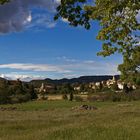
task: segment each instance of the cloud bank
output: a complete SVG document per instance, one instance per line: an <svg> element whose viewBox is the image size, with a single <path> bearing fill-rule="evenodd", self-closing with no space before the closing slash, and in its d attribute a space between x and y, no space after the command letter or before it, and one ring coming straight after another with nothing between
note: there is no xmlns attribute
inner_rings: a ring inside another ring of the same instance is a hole
<svg viewBox="0 0 140 140"><path fill-rule="evenodd" d="M0 66L0 70L5 69L11 72L9 73L1 73L0 77L2 77L8 79L16 79L18 78L22 80L27 81L34 79L44 79L48 77L51 78L72 78L86 75L112 75L119 74L117 71L117 65L119 64L105 63L101 62L97 62L93 60L86 60L82 61L74 59L70 60L70 58L64 57L62 58L64 62L63 64L38 64L20 63L2 64Z"/></svg>
<svg viewBox="0 0 140 140"><path fill-rule="evenodd" d="M12 1L4 5L0 5L0 33L18 32L24 29L26 25L30 24L32 21L34 17L32 17L32 8L36 8L43 9L50 12L54 12L57 5L58 5L59 1L57 0L10 0ZM50 22L50 20L47 15L45 18L46 18L45 23L46 21L46 27L48 24L48 27L51 26L52 28L52 24L49 24ZM36 23L41 20L42 16L41 15L33 22L37 22ZM45 20L41 21L44 22L44 21Z"/></svg>
<svg viewBox="0 0 140 140"><path fill-rule="evenodd" d="M10 64L2 64L1 63L0 68L4 68L13 69L27 71L27 70L30 71L46 72L56 72L60 73L65 72L66 73L71 71L67 70L66 70L62 68L59 66L50 65L44 64L30 64L26 63L28 64L20 63L12 63Z"/></svg>
<svg viewBox="0 0 140 140"><path fill-rule="evenodd" d="M8 80L15 80L19 79L23 81L27 81L28 82L32 80L35 80L40 79L38 80L43 79L47 78L39 75L22 74L21 74L14 72L12 72L8 74L0 74L0 77Z"/></svg>

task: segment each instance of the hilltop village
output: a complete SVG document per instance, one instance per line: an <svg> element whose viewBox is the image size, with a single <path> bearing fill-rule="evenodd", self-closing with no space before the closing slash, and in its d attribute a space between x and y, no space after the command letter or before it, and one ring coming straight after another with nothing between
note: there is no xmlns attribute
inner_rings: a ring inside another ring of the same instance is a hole
<svg viewBox="0 0 140 140"><path fill-rule="evenodd" d="M12 80L0 79L0 104L10 103L14 103L25 102L31 100L54 100L67 99L76 97L78 99L82 100L82 97L87 98L88 98L88 96L109 96L115 95L115 96L120 94L123 95L131 93L139 89L139 86L131 83L127 83L127 84L120 79L116 76L110 76L109 78L108 76L106 81L101 79L106 79L106 77L102 78L100 78L100 81L95 80L95 77L84 77L70 80L66 79L60 80L49 80L51 79L43 80L36 80L28 82L23 82L18 79L19 80ZM94 80L91 79L94 78Z"/></svg>
<svg viewBox="0 0 140 140"><path fill-rule="evenodd" d="M44 99L48 99L52 100L56 97L58 98L56 99L62 99L63 96L59 96L59 98L58 95L69 95L69 93L74 93L76 95L81 95L79 96L86 95L88 96L90 93L90 95L101 94L112 92L116 93L121 93L123 92L128 93L132 91L137 89L139 87L131 83L124 84L126 83L124 82L120 79L115 78L115 76L112 76L112 79L109 79L105 81L96 82L82 83L64 83L56 85L57 84L47 83L40 83L41 85L35 88L35 90L38 94L38 100ZM53 99L51 98L52 96L53 98ZM55 96L56 94L57 96Z"/></svg>
<svg viewBox="0 0 140 140"><path fill-rule="evenodd" d="M109 89L119 91L120 89L120 91L127 87L129 89L133 90L137 88L136 85L129 83L125 84L122 80L118 79L118 80L114 77L116 76L112 76L112 79L110 79L106 81L97 82L83 83L74 83L70 85L69 83L63 83L62 86L67 87L67 86L71 86L75 92L76 91L78 92L76 93L83 94L88 94L88 91L92 90L92 92L95 92L96 90L100 91L98 90L104 91L105 89ZM45 93L46 92L50 93L49 92L56 89L55 85L47 83L43 84L45 83L41 83L41 86L37 88L34 89L40 93L43 92ZM61 87L60 84L59 86Z"/></svg>

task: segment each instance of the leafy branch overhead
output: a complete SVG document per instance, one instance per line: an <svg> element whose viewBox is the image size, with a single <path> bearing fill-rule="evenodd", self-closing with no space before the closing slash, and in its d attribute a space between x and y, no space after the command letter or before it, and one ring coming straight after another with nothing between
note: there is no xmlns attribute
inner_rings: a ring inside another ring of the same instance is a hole
<svg viewBox="0 0 140 140"><path fill-rule="evenodd" d="M115 53L116 52L121 53L124 59L124 62L119 68L123 74L122 66L127 67L125 73L130 73L130 71L133 73L138 72L140 71L139 67L140 63L140 59L137 57L140 56L140 23L137 18L138 13L139 15L140 7L140 1L138 0L95 0L91 2L87 0L61 0L61 4L57 8L57 13L55 17L55 19L57 19L61 17L68 20L70 25L74 26L78 26L79 25L83 26L87 29L90 29L93 20L98 21L101 27L101 28L97 36L97 39L102 41L103 43L102 47L102 51L98 53L98 55L107 56L108 56ZM133 65L133 69L126 66L126 59L128 63L130 61Z"/></svg>
<svg viewBox="0 0 140 140"><path fill-rule="evenodd" d="M10 1L11 0L0 0L0 4L4 4Z"/></svg>

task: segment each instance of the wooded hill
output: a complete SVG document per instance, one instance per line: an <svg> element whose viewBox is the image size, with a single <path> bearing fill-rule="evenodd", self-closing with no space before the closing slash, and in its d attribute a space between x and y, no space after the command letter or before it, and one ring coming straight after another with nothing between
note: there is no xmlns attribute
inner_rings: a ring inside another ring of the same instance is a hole
<svg viewBox="0 0 140 140"><path fill-rule="evenodd" d="M112 79L113 76L109 75L106 75L102 76L82 76L78 78L66 79L68 78L58 79L53 80L48 78L43 80L33 80L29 82L34 85L36 87L41 86L42 83L46 84L50 84L59 85L67 83L72 84L77 83L82 84L82 83L86 84L84 83L97 82L106 81L110 79ZM115 75L116 80L117 80L121 77L119 75Z"/></svg>

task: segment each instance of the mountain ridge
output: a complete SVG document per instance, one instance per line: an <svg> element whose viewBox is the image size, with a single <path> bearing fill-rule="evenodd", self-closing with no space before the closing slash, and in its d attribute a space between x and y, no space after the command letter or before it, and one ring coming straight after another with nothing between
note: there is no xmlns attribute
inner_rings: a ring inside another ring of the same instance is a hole
<svg viewBox="0 0 140 140"><path fill-rule="evenodd" d="M41 85L43 83L48 84L46 83L50 84L53 84L58 85L66 83L72 84L75 83L80 83L78 84L84 83L97 82L106 81L113 78L113 76L111 75L101 75L99 76L80 76L82 77L67 79L69 78L55 79L47 78L43 80L34 80L30 81L30 83L35 84L37 83ZM114 75L116 79L116 80L120 79L120 75Z"/></svg>

